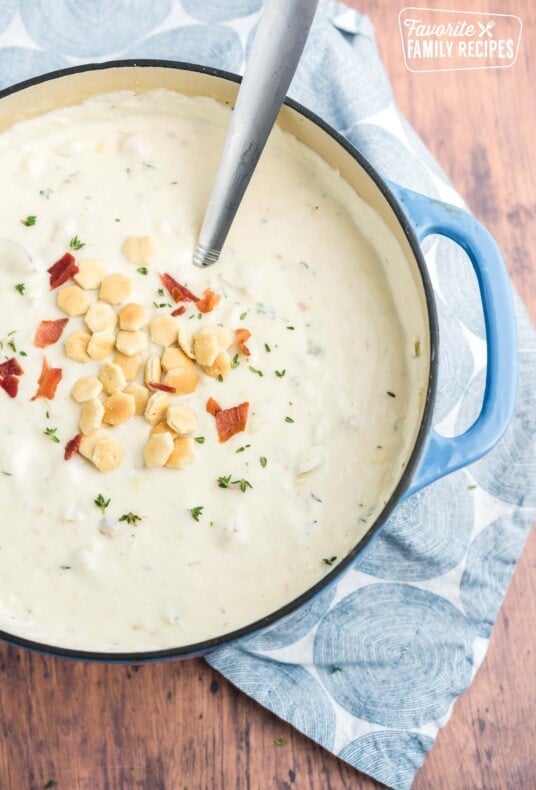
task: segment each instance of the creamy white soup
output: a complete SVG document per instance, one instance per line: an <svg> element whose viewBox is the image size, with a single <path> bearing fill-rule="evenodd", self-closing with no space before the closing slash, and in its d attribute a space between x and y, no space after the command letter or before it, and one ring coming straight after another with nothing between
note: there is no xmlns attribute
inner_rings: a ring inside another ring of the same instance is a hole
<svg viewBox="0 0 536 790"><path fill-rule="evenodd" d="M424 330L422 312L409 286L405 257L379 216L365 204L339 175L293 137L275 128L218 264L206 271L192 267L192 255L231 111L211 99L157 90L138 95L128 92L111 93L15 125L0 136L0 263L2 276L0 294L0 486L2 509L0 532L0 628L13 634L63 647L100 651L140 651L182 646L228 633L278 609L311 587L344 558L377 517L398 482L413 445L422 396Z"/></svg>

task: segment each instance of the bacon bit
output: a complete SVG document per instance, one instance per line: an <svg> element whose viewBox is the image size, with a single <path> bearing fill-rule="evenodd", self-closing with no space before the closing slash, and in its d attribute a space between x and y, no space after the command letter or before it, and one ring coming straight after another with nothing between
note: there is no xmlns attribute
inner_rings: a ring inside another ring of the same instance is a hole
<svg viewBox="0 0 536 790"><path fill-rule="evenodd" d="M75 262L75 258L69 253L65 253L62 257L51 266L47 271L50 276L50 289L52 290L63 284L73 276L78 273L79 269Z"/></svg>
<svg viewBox="0 0 536 790"><path fill-rule="evenodd" d="M186 312L186 308L183 304L181 306L173 311L172 311L171 315L173 316L177 316L182 315Z"/></svg>
<svg viewBox="0 0 536 790"><path fill-rule="evenodd" d="M186 301L196 302L200 301L198 297L193 294L190 290L176 281L171 275L165 273L159 275L163 285L172 297L175 302Z"/></svg>
<svg viewBox="0 0 536 790"><path fill-rule="evenodd" d="M153 382L149 382L148 387L165 392L176 394L176 388L172 387L172 386L161 383Z"/></svg>
<svg viewBox="0 0 536 790"><path fill-rule="evenodd" d="M34 340L34 345L39 348L44 348L57 342L61 336L66 325L69 319L65 318L66 319L46 320L41 322L37 330Z"/></svg>
<svg viewBox="0 0 536 790"><path fill-rule="evenodd" d="M18 393L18 388L19 380L16 376L12 375L8 375L4 378L0 378L0 385L11 398L15 398Z"/></svg>
<svg viewBox="0 0 536 790"><path fill-rule="evenodd" d="M221 411L221 407L216 400L210 397L207 402L206 407L206 411L213 416L217 416L217 413Z"/></svg>
<svg viewBox="0 0 536 790"><path fill-rule="evenodd" d="M11 376L19 376L25 374L17 359L14 357L0 364L0 378Z"/></svg>
<svg viewBox="0 0 536 790"><path fill-rule="evenodd" d="M221 443L225 442L234 435L245 430L247 421L249 406L248 401L228 409L221 409L215 415L219 441Z"/></svg>
<svg viewBox="0 0 536 790"><path fill-rule="evenodd" d="M209 313L217 306L221 299L221 295L218 294L210 289L205 289L203 298L199 300L195 303L198 310L202 313Z"/></svg>
<svg viewBox="0 0 536 790"><path fill-rule="evenodd" d="M55 395L57 387L62 377L62 370L59 368L52 368L49 366L45 357L43 357L42 369L38 381L38 388L36 394L32 397L32 401L38 398L42 397L49 400L53 399Z"/></svg>
<svg viewBox="0 0 536 790"><path fill-rule="evenodd" d="M250 356L250 351L246 345L246 341L251 337L251 332L244 328L240 328L235 330L236 340L237 345L240 352L246 357Z"/></svg>
<svg viewBox="0 0 536 790"><path fill-rule="evenodd" d="M18 394L19 376L24 374L24 372L17 359L14 357L0 364L0 385L11 398L15 398Z"/></svg>
<svg viewBox="0 0 536 790"><path fill-rule="evenodd" d="M76 454L80 451L79 450L82 438L82 434L77 434L70 440L69 440L65 446L64 456L64 460L68 461Z"/></svg>

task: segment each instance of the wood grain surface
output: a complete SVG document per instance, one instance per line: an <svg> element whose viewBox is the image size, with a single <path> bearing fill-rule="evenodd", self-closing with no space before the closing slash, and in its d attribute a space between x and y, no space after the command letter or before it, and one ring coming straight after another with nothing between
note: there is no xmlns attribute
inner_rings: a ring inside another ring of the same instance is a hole
<svg viewBox="0 0 536 790"><path fill-rule="evenodd" d="M380 786L325 752L240 693L199 659L133 667L90 665L34 655L4 645L0 647L0 706L2 711L0 749L0 790L42 788L52 779L60 789L225 790L260 790L297 788L307 790L369 789ZM375 23L379 45L402 111L424 139L479 218L490 228L503 250L511 275L531 312L536 318L536 282L534 263L536 205L535 108L534 69L528 58L535 45L536 3L528 0L470 0L420 4L429 7L448 7L517 14L525 23L518 62L509 70L420 74L409 73L404 67L396 18L403 4L389 0L363 1L357 4ZM536 786L534 715L536 708L536 537L533 533L524 552L492 636L489 653L469 692L456 702L452 716L416 779L413 790L533 790Z"/></svg>

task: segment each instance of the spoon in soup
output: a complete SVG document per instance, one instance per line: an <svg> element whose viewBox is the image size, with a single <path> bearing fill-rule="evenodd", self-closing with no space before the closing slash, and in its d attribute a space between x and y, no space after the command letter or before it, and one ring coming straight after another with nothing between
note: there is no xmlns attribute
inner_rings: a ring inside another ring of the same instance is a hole
<svg viewBox="0 0 536 790"><path fill-rule="evenodd" d="M217 261L230 228L276 118L300 59L319 0L267 0L255 37L238 94L216 176L203 221L193 259L194 264L200 267L210 266Z"/></svg>

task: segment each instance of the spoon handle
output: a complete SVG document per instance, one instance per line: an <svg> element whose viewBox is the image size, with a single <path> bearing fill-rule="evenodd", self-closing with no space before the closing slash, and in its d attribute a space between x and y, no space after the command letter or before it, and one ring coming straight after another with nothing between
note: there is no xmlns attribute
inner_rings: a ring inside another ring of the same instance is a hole
<svg viewBox="0 0 536 790"><path fill-rule="evenodd" d="M194 264L201 267L212 265L217 261L231 225L278 113L299 61L318 5L318 0L267 0L254 40L231 120L218 170L204 218L194 256Z"/></svg>

